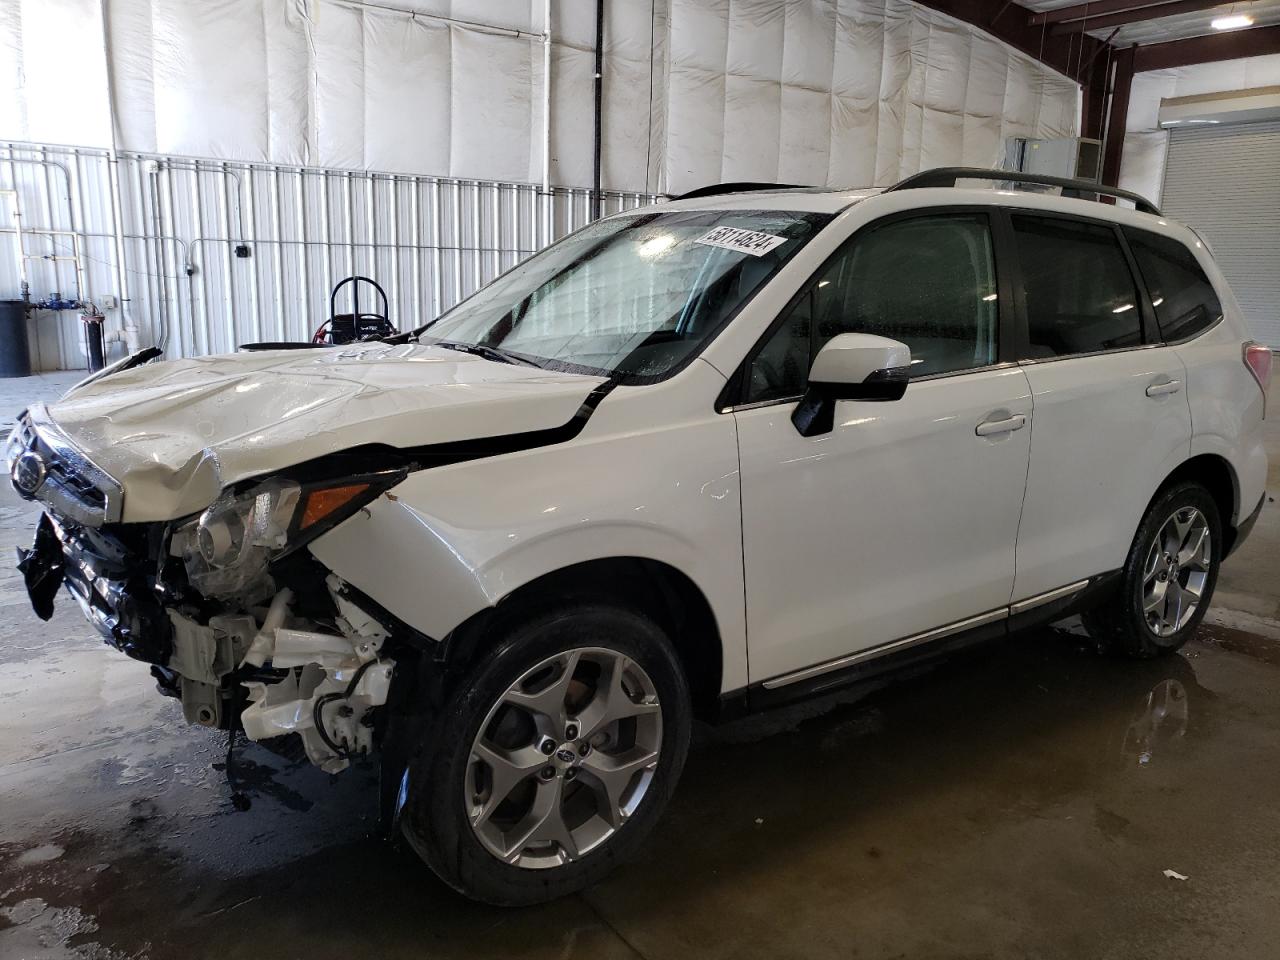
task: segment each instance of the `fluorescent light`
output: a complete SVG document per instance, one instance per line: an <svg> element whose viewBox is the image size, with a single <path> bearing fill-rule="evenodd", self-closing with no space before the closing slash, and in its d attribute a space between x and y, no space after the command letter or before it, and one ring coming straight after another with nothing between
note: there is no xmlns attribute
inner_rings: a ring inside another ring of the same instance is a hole
<svg viewBox="0 0 1280 960"><path fill-rule="evenodd" d="M1125 304L1113 309L1112 312L1118 314L1130 310L1134 308L1134 304Z"/></svg>
<svg viewBox="0 0 1280 960"><path fill-rule="evenodd" d="M1234 14L1228 16L1216 18L1211 21L1211 26L1217 30L1225 30L1236 29L1250 26L1254 23L1253 18L1245 14Z"/></svg>

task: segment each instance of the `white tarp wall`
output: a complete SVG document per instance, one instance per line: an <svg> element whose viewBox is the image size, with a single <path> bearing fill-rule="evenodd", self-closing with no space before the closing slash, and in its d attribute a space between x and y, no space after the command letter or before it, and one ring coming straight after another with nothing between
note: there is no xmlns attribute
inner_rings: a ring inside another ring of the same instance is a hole
<svg viewBox="0 0 1280 960"><path fill-rule="evenodd" d="M995 167L1003 157L1004 141L1009 136L1054 137L1076 134L1079 88L1072 82L966 24L903 0L780 3L775 0L673 0L671 7L664 188L675 191L715 181L756 180L847 186L888 184L926 167L959 164Z"/></svg>
<svg viewBox="0 0 1280 960"><path fill-rule="evenodd" d="M621 190L679 191L718 180L759 179L848 186L888 183L929 165L997 163L1007 136L1057 137L1077 131L1078 86L966 24L902 0L608 0L604 109L605 186ZM121 149L160 154L526 182L542 179L542 3L538 0L394 0L376 6L337 0L108 0L108 33ZM0 138L97 146L110 143L100 0L0 0ZM581 186L591 182L594 0L553 0L552 183Z"/></svg>
<svg viewBox="0 0 1280 960"><path fill-rule="evenodd" d="M1138 73L1133 77L1120 174L1120 186L1137 192L1158 203L1162 194L1169 133L1157 126L1161 99L1280 85L1280 54Z"/></svg>
<svg viewBox="0 0 1280 960"><path fill-rule="evenodd" d="M16 189L25 227L75 232L85 256L85 299L125 293L143 343L164 342L171 357L226 349L258 336L304 338L323 316L330 283L357 269L388 284L394 317L410 325L430 318L524 255L590 218L593 134L594 0L552 0L550 182L561 187L548 199L532 187L543 179L543 0L8 0L0 0L0 189ZM603 103L603 170L607 213L715 181L759 180L840 186L885 185L932 165L998 165L1008 136L1065 137L1077 132L1079 93L1076 84L974 28L904 0L607 0ZM33 320L37 368L77 365L81 353L74 314ZM71 266L40 261L28 264L33 297L73 292ZM114 104L123 222L111 216L108 152ZM17 267L0 251L0 298L18 295ZM69 239L49 233L31 235L37 250L66 255ZM120 333L123 310L107 308L108 333ZM117 233L125 263L115 263Z"/></svg>

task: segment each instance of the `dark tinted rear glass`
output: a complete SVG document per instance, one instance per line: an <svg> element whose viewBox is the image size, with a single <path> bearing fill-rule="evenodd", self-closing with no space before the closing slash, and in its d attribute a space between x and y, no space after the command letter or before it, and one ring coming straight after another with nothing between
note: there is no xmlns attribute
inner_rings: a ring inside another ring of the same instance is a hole
<svg viewBox="0 0 1280 960"><path fill-rule="evenodd" d="M1030 358L1043 358L1132 347L1142 344L1140 309L1132 275L1113 229L1109 226L1057 218L1016 215L1012 217L1025 289Z"/></svg>
<svg viewBox="0 0 1280 960"><path fill-rule="evenodd" d="M1221 304L1211 284L1192 253L1179 241L1151 233L1125 227L1125 233L1149 292L1163 338L1167 341L1184 340L1197 334L1218 320L1222 314Z"/></svg>

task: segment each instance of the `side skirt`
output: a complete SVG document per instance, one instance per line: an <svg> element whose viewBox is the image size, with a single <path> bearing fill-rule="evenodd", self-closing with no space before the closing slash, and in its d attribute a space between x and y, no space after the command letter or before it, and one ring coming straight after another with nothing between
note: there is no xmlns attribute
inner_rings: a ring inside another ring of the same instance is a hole
<svg viewBox="0 0 1280 960"><path fill-rule="evenodd" d="M1118 587L1122 571L1117 570L1064 586L984 614L832 660L722 694L716 722L726 722L749 714L780 707L926 664L963 649L1002 638L1072 616L1105 600Z"/></svg>

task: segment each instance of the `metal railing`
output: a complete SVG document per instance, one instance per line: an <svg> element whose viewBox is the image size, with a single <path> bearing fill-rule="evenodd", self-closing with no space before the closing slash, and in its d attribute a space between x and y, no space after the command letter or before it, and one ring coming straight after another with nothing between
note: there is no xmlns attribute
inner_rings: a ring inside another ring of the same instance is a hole
<svg viewBox="0 0 1280 960"><path fill-rule="evenodd" d="M553 188L548 198L537 185L132 153L119 154L121 225L113 217L108 151L27 143L0 143L0 188L15 191L33 299L56 293L77 295L105 309L109 342L122 341L125 312L139 329L142 342L160 344L172 358L233 350L242 341L306 339L327 316L329 292L337 281L353 273L374 276L387 288L392 321L404 329L433 318L524 257L592 220L592 194L588 188ZM83 366L78 323L73 315L36 314L34 348L37 370ZM645 205L657 198L643 193L605 192L602 205L604 215ZM18 296L21 279L16 255L0 254L0 296ZM0 234L14 234L17 223L0 223ZM132 300L113 304L126 284Z"/></svg>

